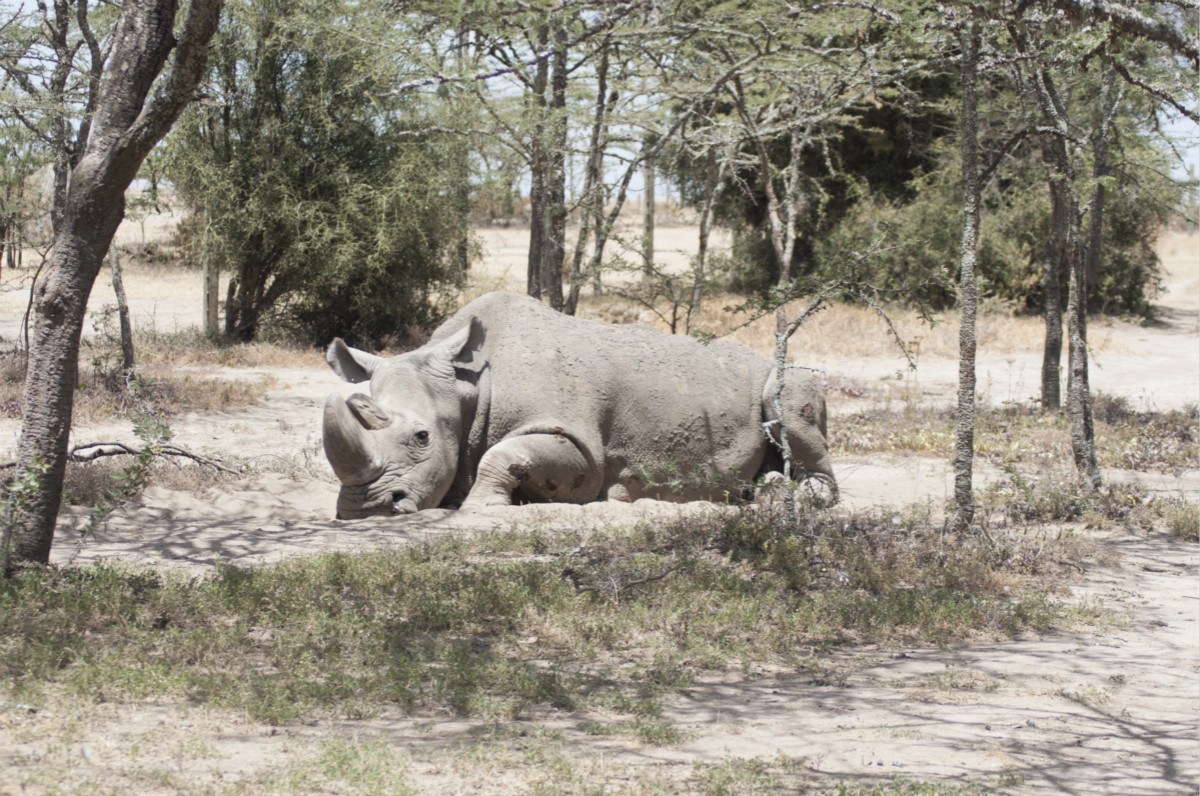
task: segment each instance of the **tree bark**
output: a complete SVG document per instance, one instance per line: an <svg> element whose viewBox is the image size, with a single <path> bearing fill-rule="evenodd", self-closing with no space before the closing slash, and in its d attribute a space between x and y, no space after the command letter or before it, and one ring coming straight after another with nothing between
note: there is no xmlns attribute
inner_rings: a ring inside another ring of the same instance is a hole
<svg viewBox="0 0 1200 796"><path fill-rule="evenodd" d="M550 61L550 99L546 127L549 138L546 154L547 164L543 214L545 226L541 265L541 288L552 308L561 311L565 305L562 287L567 215L566 200L566 173L565 162L568 140L568 125L566 105L567 67L566 30L557 27L554 34L555 45Z"/></svg>
<svg viewBox="0 0 1200 796"><path fill-rule="evenodd" d="M583 263L585 247L594 223L600 223L603 204L602 168L606 143L606 123L608 112L607 97L608 93L607 82L610 60L608 44L602 46L596 71L597 88L593 122L585 171L585 179L580 202L580 228L572 260L569 291L564 309L565 314L575 315L584 278ZM596 201L594 195L599 196L601 213L592 212Z"/></svg>
<svg viewBox="0 0 1200 796"><path fill-rule="evenodd" d="M1073 246L1068 296L1068 366L1069 370L1068 389L1068 413L1074 460L1078 473L1092 489L1098 489L1102 484L1096 456L1093 418L1090 398L1089 369L1086 335L1087 314L1085 288L1085 265L1078 239L1078 215L1076 215L1069 231L1068 245Z"/></svg>
<svg viewBox="0 0 1200 796"><path fill-rule="evenodd" d="M48 562L63 485L82 324L88 296L124 211L124 192L154 145L162 138L190 100L204 70L208 44L218 24L222 0L193 0L177 41L173 33L177 7L173 0L125 0L115 27L86 148L71 171L47 267L33 288L34 323L30 338L28 373L24 390L22 430L18 450L18 474L39 473L32 493L6 507L3 550L5 572L16 566ZM148 101L149 91L174 49L174 64L154 97Z"/></svg>
<svg viewBox="0 0 1200 796"><path fill-rule="evenodd" d="M643 261L642 278L643 283L647 282L652 276L654 269L655 200L655 165L653 156L646 156L643 161L643 217L642 254ZM648 137L643 144L645 150L649 151L653 146L653 139Z"/></svg>
<svg viewBox="0 0 1200 796"><path fill-rule="evenodd" d="M545 234L547 226L545 200L548 163L546 148L546 93L549 82L549 57L538 58L531 90L534 114L536 118L531 139L530 158L530 241L527 262L527 294L535 298L541 299L543 284L543 261L545 257ZM540 52L544 52L549 41L549 27L543 24L538 30L537 43Z"/></svg>
<svg viewBox="0 0 1200 796"><path fill-rule="evenodd" d="M216 337L219 331L218 321L219 299L219 265L214 257L210 255L206 259L204 265L202 290L203 294L203 309L205 334L210 337Z"/></svg>
<svg viewBox="0 0 1200 796"><path fill-rule="evenodd" d="M1053 206L1051 240L1057 243L1059 256L1069 270L1068 311L1068 413L1074 459L1079 474L1091 488L1099 488L1101 481L1095 453L1094 429L1091 406L1086 343L1086 267L1079 238L1080 210L1072 190L1073 167L1068 143L1071 139L1064 105L1048 69L1040 66L1035 72L1033 81L1041 116L1047 128L1043 135L1043 152L1050 167L1049 184ZM1020 27L1015 25L1010 28L1020 53L1029 54L1028 41Z"/></svg>
<svg viewBox="0 0 1200 796"><path fill-rule="evenodd" d="M960 310L958 404L956 413L955 480L955 512L951 520L951 528L958 532L967 531L973 518L973 440L975 415L977 282L976 266L980 219L979 196L978 125L976 83L980 38L980 25L976 22L960 33L962 57L961 96L961 138L963 209L959 293Z"/></svg>
<svg viewBox="0 0 1200 796"><path fill-rule="evenodd" d="M688 325L690 330L691 318L699 313L704 289L708 246L716 206L723 189L729 162L728 156L723 158L717 166L715 149L711 148L707 151L706 166L705 204L700 217L698 236L698 247L693 274L692 294L688 312Z"/></svg>
<svg viewBox="0 0 1200 796"><path fill-rule="evenodd" d="M117 301L119 329L122 353L122 374L126 377L133 372L135 365L134 349L129 309L124 288L119 256L117 249L113 247L109 253L109 258L112 284Z"/></svg>
<svg viewBox="0 0 1200 796"><path fill-rule="evenodd" d="M1090 204L1091 210L1087 251L1086 284L1086 294L1089 308L1103 263L1103 215L1107 189L1102 179L1110 173L1109 153L1111 125L1116 103L1115 72L1110 58L1106 53L1102 58L1101 85L1098 114L1099 120L1093 138L1093 176L1095 183Z"/></svg>
<svg viewBox="0 0 1200 796"><path fill-rule="evenodd" d="M1065 228L1069 211L1067 199L1061 194L1070 187L1055 182L1052 177L1050 184L1051 206L1050 228L1045 249L1042 272L1043 294L1043 315L1045 327L1045 339L1042 370L1041 399L1043 408L1047 410L1057 410L1061 408L1061 383L1059 374L1062 350L1062 306L1059 279L1060 267L1065 241ZM1052 162L1052 156L1046 153L1045 158L1048 164Z"/></svg>

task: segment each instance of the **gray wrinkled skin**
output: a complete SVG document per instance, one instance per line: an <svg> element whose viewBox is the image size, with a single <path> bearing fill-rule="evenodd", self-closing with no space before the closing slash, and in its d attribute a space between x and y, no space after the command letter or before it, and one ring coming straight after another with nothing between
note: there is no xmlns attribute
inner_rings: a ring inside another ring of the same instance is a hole
<svg viewBox="0 0 1200 796"><path fill-rule="evenodd" d="M344 380L357 383L370 380L370 395L330 395L325 405L323 442L328 459L343 485L336 510L341 519L409 513L435 507L506 505L516 501L586 502L651 497L670 500L721 499L740 496L747 484L782 469L782 456L764 434L763 423L774 418L772 363L740 346L669 335L645 327L609 325L565 316L526 296L493 292L467 305L435 332L430 343L416 351L386 359L347 347L339 338L329 348L325 359ZM837 493L826 440L826 408L820 388L808 372L791 368L786 377L783 404L789 444L798 469L821 478Z"/></svg>

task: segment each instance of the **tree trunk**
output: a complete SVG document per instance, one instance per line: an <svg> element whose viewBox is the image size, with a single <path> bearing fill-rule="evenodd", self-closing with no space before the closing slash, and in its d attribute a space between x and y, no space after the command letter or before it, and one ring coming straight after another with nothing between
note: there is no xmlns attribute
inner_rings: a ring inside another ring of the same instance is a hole
<svg viewBox="0 0 1200 796"><path fill-rule="evenodd" d="M958 404L956 413L955 480L955 512L951 520L951 529L960 532L967 530L973 518L973 439L975 414L977 281L976 266L980 219L979 195L978 128L976 77L980 40L979 26L977 22L960 33L962 53L961 132L963 210L959 296L960 309Z"/></svg>
<svg viewBox="0 0 1200 796"><path fill-rule="evenodd" d="M597 182L598 188L593 198L592 207L595 242L594 256L589 267L592 280L593 296L598 297L604 294L601 277L602 256L604 245L600 237L603 228L605 240L608 233L605 216L605 205L608 194L603 182L601 172L601 180ZM619 97L618 91L612 90L609 95L605 111L605 118L601 133L601 153L606 149L608 140L608 121L611 117ZM623 188L618 201L623 204Z"/></svg>
<svg viewBox="0 0 1200 796"><path fill-rule="evenodd" d="M643 161L643 217L642 254L643 261L642 278L643 283L647 282L652 276L654 268L655 201L655 182L656 172L653 156L646 156ZM653 146L652 137L646 137L643 146L645 151L649 151Z"/></svg>
<svg viewBox="0 0 1200 796"><path fill-rule="evenodd" d="M527 294L540 300L542 293L542 266L545 224L544 213L544 159L542 155L542 145L535 139L532 146L531 169L531 182L529 198L530 204L530 240L527 261Z"/></svg>
<svg viewBox="0 0 1200 796"><path fill-rule="evenodd" d="M1043 153L1050 167L1049 184L1052 201L1052 227L1050 240L1057 244L1058 258L1069 269L1068 316L1068 412L1074 458L1079 473L1092 488L1099 488L1100 476L1095 454L1094 429L1091 409L1086 342L1086 269L1079 239L1080 215L1078 204L1072 191L1073 167L1068 143L1070 134L1063 103L1049 71L1043 68L1034 73L1036 96L1046 128L1043 134ZM1029 52L1028 43L1021 28L1010 27L1020 51L1024 54ZM1057 330L1061 347L1061 325Z"/></svg>
<svg viewBox="0 0 1200 796"><path fill-rule="evenodd" d="M1043 315L1045 326L1045 340L1043 360L1041 393L1043 409L1056 410L1061 408L1060 366L1062 350L1062 307L1059 276L1064 249L1069 210L1069 197L1063 194L1069 191L1069 187L1050 177L1051 207L1050 229L1044 254L1042 274L1043 290ZM1051 163L1053 156L1046 154L1047 164Z"/></svg>
<svg viewBox="0 0 1200 796"><path fill-rule="evenodd" d="M466 276L470 265L470 225L470 172L469 153L466 141L460 137L454 144L454 161L453 190L455 202L455 210L458 217L459 227L455 251L455 262L460 273Z"/></svg>
<svg viewBox="0 0 1200 796"><path fill-rule="evenodd" d="M546 129L548 134L545 205L544 209L545 229L543 248L541 285L551 307L561 312L564 306L563 285L563 271L567 217L566 198L566 166L565 161L568 143L568 124L566 107L567 69L566 29L558 28L554 32L555 46L551 59L550 85L551 97Z"/></svg>
<svg viewBox="0 0 1200 796"><path fill-rule="evenodd" d="M219 301L219 265L214 257L208 256L204 262L203 283L203 303L204 325L205 334L210 337L216 337L219 331L218 319Z"/></svg>
<svg viewBox="0 0 1200 796"><path fill-rule="evenodd" d="M1115 72L1110 58L1106 53L1102 61L1101 87L1099 101L1099 120L1093 139L1093 176L1095 183L1092 197L1089 236L1087 249L1086 288L1085 294L1090 308L1103 261L1103 218L1106 190L1103 180L1110 172L1109 155L1111 124L1116 105Z"/></svg>
<svg viewBox="0 0 1200 796"><path fill-rule="evenodd" d="M109 259L111 270L111 281L117 301L119 329L122 353L122 375L127 378L133 371L135 366L134 349L129 309L123 283L122 273L117 248L111 248L109 254Z"/></svg>
<svg viewBox="0 0 1200 796"><path fill-rule="evenodd" d="M700 312L705 281L707 253L710 234L716 206L724 185L729 159L723 157L718 167L715 149L711 148L707 151L706 166L705 204L699 221L698 248L693 273L692 293L688 313L688 326L690 330L691 318Z"/></svg>
<svg viewBox="0 0 1200 796"><path fill-rule="evenodd" d="M2 550L5 572L16 566L48 562L63 487L82 324L88 296L124 211L124 192L154 145L162 138L190 100L204 70L208 44L218 24L221 0L192 0L177 41L173 33L177 6L170 0L125 0L115 27L87 147L78 158L67 185L47 267L33 288L34 319L23 403L23 419L17 459L17 476L34 477L34 489L7 505ZM173 65L152 100L146 98L173 49Z"/></svg>
<svg viewBox="0 0 1200 796"><path fill-rule="evenodd" d="M531 176L530 195L530 241L527 262L527 294L540 300L542 295L547 223L546 190L548 166L548 156L546 150L546 93L549 81L549 57L541 57L537 61L532 89L533 112L536 116L531 142L530 169ZM543 25L539 28L537 40L539 51L544 53L549 40L549 26Z"/></svg>
<svg viewBox="0 0 1200 796"><path fill-rule="evenodd" d="M599 214L593 212L594 201L593 194L600 196L601 208L603 203L602 170L606 139L605 132L607 113L607 78L609 66L609 46L603 45L596 71L597 87L593 121L580 206L580 228L572 260L569 291L564 310L567 315L575 315L584 278L583 265L584 250L594 222L599 223Z"/></svg>
<svg viewBox="0 0 1200 796"><path fill-rule="evenodd" d="M1078 239L1078 215L1074 215L1067 244L1072 245L1068 302L1068 366L1069 370L1068 389L1068 413L1074 461L1078 472L1092 489L1098 489L1102 484L1096 456L1093 417L1091 408L1086 335L1087 311L1085 289L1086 282L1085 265Z"/></svg>

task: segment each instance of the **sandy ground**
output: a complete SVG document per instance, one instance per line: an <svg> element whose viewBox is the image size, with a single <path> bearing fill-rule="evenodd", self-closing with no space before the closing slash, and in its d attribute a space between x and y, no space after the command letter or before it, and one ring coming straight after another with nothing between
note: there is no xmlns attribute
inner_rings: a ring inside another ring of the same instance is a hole
<svg viewBox="0 0 1200 796"><path fill-rule="evenodd" d="M564 731L573 755L637 767L681 767L782 753L803 758L814 771L859 777L983 782L1004 793L1145 794L1195 793L1200 782L1200 694L1200 609L1197 546L1153 535L1104 537L1116 563L1093 567L1072 589L1072 600L1100 596L1128 619L1117 631L1053 634L1002 643L967 644L953 649L859 650L840 656L841 677L832 683L807 676L713 673L667 705L665 718L686 732L682 743L664 748L584 734L581 716L540 716L526 728ZM94 539L78 543L79 511L66 510L53 557L60 563L109 559L205 571L217 560L237 564L264 562L315 550L379 548L443 534L530 521L587 527L712 508L705 504L680 506L652 501L582 507L511 507L475 514L433 511L406 518L337 522L331 518L336 488L319 446L320 405L329 391L349 392L313 353L311 367L219 371L230 379L269 374L274 385L259 405L235 412L194 413L174 419L175 442L198 452L236 456L275 471L199 497L152 487L138 504L120 510ZM520 782L498 790L486 775L475 784L441 765L446 751L475 738L481 723L452 718L412 720L398 715L277 729L247 724L241 717L190 705L103 705L85 728L72 729L72 763L83 779L120 784L123 771L160 764L207 779L252 777L304 755L320 738L377 735L409 752L412 775L424 792L520 792ZM1158 322L1143 327L1114 321L1104 329L1110 339L1094 359L1093 386L1160 410L1195 403L1200 395L1200 258L1195 237L1167 234L1160 243L1169 279ZM849 506L901 506L918 500L941 506L953 490L947 463L934 458L856 457L835 463ZM40 764L62 718L0 705L0 794L23 793L20 782ZM136 320L166 331L199 323L199 273L126 277ZM981 357L979 384L992 386L992 400L1022 400L1037 391L1040 351ZM476 279L477 292L520 284L524 236L513 229L481 232L487 260ZM815 362L828 373L871 383L892 380L901 360L885 355ZM926 356L920 363L920 391L925 402L949 402L955 391L955 361ZM0 290L0 336L13 340L29 288L19 275L6 275ZM1178 479L1106 472L1106 477L1142 477L1155 489L1198 499L1200 474L1192 470ZM127 422L75 429L75 442L133 438ZM694 229L659 230L660 258L694 247ZM131 743L147 737L177 739L183 752L132 754ZM1 420L0 457L15 447L16 420ZM829 399L833 417L857 405L834 393ZM99 284L92 306L110 301ZM996 474L982 466L983 481Z"/></svg>

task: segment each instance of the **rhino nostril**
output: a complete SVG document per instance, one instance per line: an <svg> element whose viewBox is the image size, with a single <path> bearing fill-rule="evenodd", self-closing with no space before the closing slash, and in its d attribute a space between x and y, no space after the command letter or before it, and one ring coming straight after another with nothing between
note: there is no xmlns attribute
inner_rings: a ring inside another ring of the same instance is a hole
<svg viewBox="0 0 1200 796"><path fill-rule="evenodd" d="M398 503L402 501L407 497L407 493L403 490L399 490L392 493L391 498L393 503Z"/></svg>

